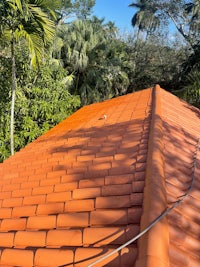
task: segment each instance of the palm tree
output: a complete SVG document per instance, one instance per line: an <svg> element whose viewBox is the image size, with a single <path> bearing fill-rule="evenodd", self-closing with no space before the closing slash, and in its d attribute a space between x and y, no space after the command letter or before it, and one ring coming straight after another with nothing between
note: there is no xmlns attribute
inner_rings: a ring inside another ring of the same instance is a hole
<svg viewBox="0 0 200 267"><path fill-rule="evenodd" d="M124 93L129 83L129 79L127 73L131 64L129 64L130 54L126 51L127 47L124 43L115 37L115 25L109 22L109 23L104 24L104 19L100 20L94 16L91 20L77 20L70 24L62 25L59 28L57 33L59 38L64 41L59 54L57 50L57 55L59 55L64 67L74 78L74 82L70 89L72 94L80 95L82 105L89 104L96 101L99 101Z"/></svg>
<svg viewBox="0 0 200 267"><path fill-rule="evenodd" d="M91 14L93 8L95 4L95 0L75 0L74 3L74 7L76 15L78 19L83 20L87 19Z"/></svg>
<svg viewBox="0 0 200 267"><path fill-rule="evenodd" d="M10 46L11 57L12 67L12 93L11 108L10 131L10 137L11 155L15 154L14 153L14 118L15 96L17 87L16 72L15 54L16 44L20 44L21 40L25 40L28 46L30 52L31 64L34 68L35 67L40 64L45 53L45 49L52 41L54 34L54 22L50 18L50 14L52 17L53 13L50 7L54 6L53 4L53 0L43 0L39 1L35 0L6 0L0 3L0 36L4 38Z"/></svg>
<svg viewBox="0 0 200 267"><path fill-rule="evenodd" d="M141 31L145 31L147 32L146 37L147 38L149 34L157 29L160 24L160 22L159 18L155 14L157 10L156 9L151 3L151 1L147 0L137 0L137 1L130 4L129 7L132 7L138 9L138 10L134 15L132 18L131 22L133 27L137 26L138 30L137 35L137 39L139 38L139 34Z"/></svg>
<svg viewBox="0 0 200 267"><path fill-rule="evenodd" d="M186 14L190 17L189 32L185 39L188 41L188 40L192 43L194 50L196 49L196 45L199 45L200 39L200 4L199 0L193 0L195 1L185 4L185 10ZM182 33L183 37L186 37L183 35Z"/></svg>
<svg viewBox="0 0 200 267"><path fill-rule="evenodd" d="M61 49L61 58L63 65L73 76L75 75L73 94L79 94L83 100L81 104L85 104L85 100L90 97L88 95L91 90L90 86L85 84L86 77L89 70L93 68L93 72L97 67L96 61L97 59L97 52L102 45L105 41L105 37L100 22L98 21L95 23L91 22L88 20L75 20L72 24L68 25L63 25L59 28L58 33L58 37L63 40L63 46Z"/></svg>

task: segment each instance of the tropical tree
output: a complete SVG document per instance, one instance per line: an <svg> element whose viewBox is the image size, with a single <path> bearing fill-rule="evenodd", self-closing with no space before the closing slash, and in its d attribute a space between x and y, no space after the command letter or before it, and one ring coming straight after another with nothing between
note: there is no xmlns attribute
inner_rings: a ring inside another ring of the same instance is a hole
<svg viewBox="0 0 200 267"><path fill-rule="evenodd" d="M188 102L193 105L198 106L196 107L200 108L200 71L195 70L197 71L192 71L192 72L188 74L186 82L187 83L183 89L181 93L182 98L183 98Z"/></svg>
<svg viewBox="0 0 200 267"><path fill-rule="evenodd" d="M133 64L130 63L130 55L126 50L126 44L116 38L116 29L112 23L102 24L104 20L100 20L94 17L90 20L75 20L72 24L64 25L58 29L58 36L63 42L60 53L56 54L61 56L61 60L64 67L73 77L74 85L71 89L71 93L80 95L82 103L82 105L98 101L124 93L125 93L129 84L129 78L126 72L128 68L133 68Z"/></svg>
<svg viewBox="0 0 200 267"><path fill-rule="evenodd" d="M30 52L31 64L34 68L35 67L42 62L43 56L45 52L45 48L51 43L54 35L54 22L48 17L54 15L50 7L54 5L52 0L43 0L39 1L35 0L6 0L1 2L0 9L0 19L1 25L0 32L1 38L4 38L10 46L10 53L12 68L12 98L11 105L10 128L10 137L11 155L15 154L14 153L14 116L15 96L17 87L16 72L15 48L17 43L22 43L20 44L25 45L25 40Z"/></svg>
<svg viewBox="0 0 200 267"><path fill-rule="evenodd" d="M57 25L59 26L65 23L73 18L78 19L82 19L80 20L87 19L91 15L93 7L94 7L96 1L94 0L61 0L61 4L59 9L56 10L57 18Z"/></svg>
<svg viewBox="0 0 200 267"><path fill-rule="evenodd" d="M81 20L86 19L91 15L92 9L94 7L96 0L74 0L74 7L77 18Z"/></svg>
<svg viewBox="0 0 200 267"><path fill-rule="evenodd" d="M148 21L148 18L151 18L151 14L157 17L165 26L174 24L175 27L179 33L188 44L194 49L197 44L199 43L200 39L200 22L199 18L200 14L200 4L199 0L193 0L189 1L185 0L175 0L177 1L171 0L167 1L159 0L140 0L139 2L133 3L129 6L139 8L139 11L134 14L133 19L133 26L138 25L143 29L148 29L149 25L146 21Z"/></svg>
<svg viewBox="0 0 200 267"><path fill-rule="evenodd" d="M129 5L129 7L132 7L137 9L138 10L134 15L132 18L131 22L133 27L137 27L138 31L137 36L137 40L139 37L140 32L146 32L146 38L147 40L148 36L158 28L160 24L160 20L158 16L156 14L157 9L153 6L151 5L151 1L147 0L137 0Z"/></svg>
<svg viewBox="0 0 200 267"><path fill-rule="evenodd" d="M29 53L28 48L16 45L15 53L18 85L16 93L15 110L15 130L14 134L15 142L15 151L17 151L54 126L73 112L80 106L80 101L78 96L74 96L69 93L69 89L71 85L71 81L68 76L68 72L49 58L47 58L41 69L30 69L29 64ZM9 75L11 68L9 61L0 59L0 141L0 162L2 161L10 155L9 134L10 112L10 103L8 95L8 90L11 83L11 79Z"/></svg>
<svg viewBox="0 0 200 267"><path fill-rule="evenodd" d="M198 47L200 44L200 2L197 0L195 0L186 4L185 5L185 11L189 18L190 18L189 29L188 35L191 40L192 44L194 44L193 47L195 51L197 45Z"/></svg>
<svg viewBox="0 0 200 267"><path fill-rule="evenodd" d="M135 1L130 6L140 9L134 14L132 22L133 26L137 26L143 30L148 30L148 23L144 23L147 19L148 12L159 18L162 27L160 28L161 32L165 32L166 28L171 29L173 24L174 27L181 38L179 43L177 44L177 48L171 45L166 49L163 47L158 48L158 51L168 51L168 59L165 55L165 63L159 66L151 63L150 67L145 55L151 55L151 47L147 53L145 46L141 47L143 45L141 39L139 45L136 45L136 73L135 80L136 84L140 84L148 80L147 77L156 81L155 76L159 77L162 70L164 68L163 79L159 79L161 84L169 85L174 92L185 99L189 102L198 106L199 106L199 76L200 66L199 62L200 50L200 0L171 0L167 1L159 0L141 0L139 1ZM142 60L143 58L145 63L141 73L140 69L141 51L142 49L145 49L145 54L142 54ZM156 56L157 59L162 58L162 52ZM171 33L171 44L174 38ZM181 53L185 50L185 56ZM181 50L177 49L181 45ZM172 62L174 63L174 67L172 67ZM169 57L171 62L168 62Z"/></svg>

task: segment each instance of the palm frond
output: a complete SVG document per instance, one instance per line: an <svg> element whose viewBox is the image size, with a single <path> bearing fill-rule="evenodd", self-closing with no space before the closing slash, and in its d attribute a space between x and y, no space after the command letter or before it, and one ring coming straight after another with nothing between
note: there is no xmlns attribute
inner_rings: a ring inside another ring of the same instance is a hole
<svg viewBox="0 0 200 267"><path fill-rule="evenodd" d="M28 3L39 7L44 11L44 12L49 14L55 21L56 19L56 15L54 11L54 10L58 10L61 9L62 5L62 0L55 0L57 1L53 0L32 0Z"/></svg>
<svg viewBox="0 0 200 267"><path fill-rule="evenodd" d="M50 19L49 19L47 14L41 10L41 8L37 6L30 4L28 6L30 13L32 17L32 21L40 28L41 32L43 32L43 39L45 44L53 42L52 41L54 36L55 30L55 23Z"/></svg>
<svg viewBox="0 0 200 267"><path fill-rule="evenodd" d="M31 64L34 68L42 62L42 60L44 53L44 47L42 38L36 33L30 33L24 29L19 30L21 31L16 31L15 33L15 37L18 42L21 38L22 38L26 40L30 51Z"/></svg>
<svg viewBox="0 0 200 267"><path fill-rule="evenodd" d="M131 3L130 5L129 3L129 7L137 8L140 9L142 5L140 4L135 3Z"/></svg>
<svg viewBox="0 0 200 267"><path fill-rule="evenodd" d="M18 9L22 14L23 11L22 4L21 0L7 0L7 2L9 5L13 10L17 10Z"/></svg>

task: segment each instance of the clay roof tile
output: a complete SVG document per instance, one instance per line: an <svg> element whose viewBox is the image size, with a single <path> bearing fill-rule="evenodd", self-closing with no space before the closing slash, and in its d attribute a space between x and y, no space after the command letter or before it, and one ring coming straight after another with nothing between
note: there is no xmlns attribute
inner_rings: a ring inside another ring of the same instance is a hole
<svg viewBox="0 0 200 267"><path fill-rule="evenodd" d="M199 266L200 242L199 191L200 185L199 172L200 157L196 147L200 129L200 111L157 86L102 102L83 107L68 118L6 160L0 166L0 266L46 266L50 267L67 266L86 267L107 253L111 252L141 232L156 218L186 193L194 177L193 187L190 195L139 239L111 256L94 266L123 267L140 267Z"/></svg>

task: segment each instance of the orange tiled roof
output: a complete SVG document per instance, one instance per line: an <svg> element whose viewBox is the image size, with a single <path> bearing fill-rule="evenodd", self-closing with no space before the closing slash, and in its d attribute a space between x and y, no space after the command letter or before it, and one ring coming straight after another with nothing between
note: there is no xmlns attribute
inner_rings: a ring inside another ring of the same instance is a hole
<svg viewBox="0 0 200 267"><path fill-rule="evenodd" d="M85 267L106 253L112 251L135 236L174 202L187 192L192 179L195 148L200 134L200 112L159 87L151 88L103 102L84 107L0 165L0 266L47 267L69 266L78 267ZM200 215L200 201L199 154L196 164L194 188L188 197L137 241L95 266L122 267L173 267L200 266Z"/></svg>

